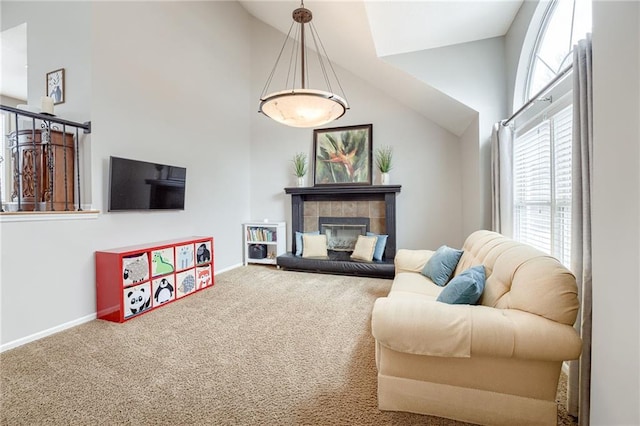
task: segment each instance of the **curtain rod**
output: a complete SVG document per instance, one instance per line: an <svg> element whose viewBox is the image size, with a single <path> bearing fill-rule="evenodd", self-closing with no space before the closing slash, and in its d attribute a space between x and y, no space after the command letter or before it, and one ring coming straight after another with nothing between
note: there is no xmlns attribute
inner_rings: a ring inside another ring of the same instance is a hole
<svg viewBox="0 0 640 426"><path fill-rule="evenodd" d="M573 64L571 64L565 68L558 74L538 92L528 101L523 105L514 113L507 119L502 121L503 126L509 125L508 124L536 102L547 91L553 86L563 77L570 71L572 70Z"/></svg>

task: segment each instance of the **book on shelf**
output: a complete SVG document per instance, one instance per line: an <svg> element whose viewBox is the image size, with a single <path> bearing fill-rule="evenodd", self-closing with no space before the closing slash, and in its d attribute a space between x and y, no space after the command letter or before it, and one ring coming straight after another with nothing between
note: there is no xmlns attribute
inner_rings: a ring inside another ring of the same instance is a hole
<svg viewBox="0 0 640 426"><path fill-rule="evenodd" d="M247 238L249 241L270 242L277 242L277 232L271 229L262 227L247 227Z"/></svg>

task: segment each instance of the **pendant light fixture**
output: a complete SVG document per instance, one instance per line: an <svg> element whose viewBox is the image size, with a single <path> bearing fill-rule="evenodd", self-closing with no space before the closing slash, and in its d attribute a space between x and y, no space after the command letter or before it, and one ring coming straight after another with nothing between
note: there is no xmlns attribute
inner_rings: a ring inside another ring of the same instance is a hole
<svg viewBox="0 0 640 426"><path fill-rule="evenodd" d="M268 78L260 98L260 112L278 122L293 127L314 127L323 125L343 116L349 107L336 74L313 24L311 11L305 8L303 1L300 7L292 12L293 21L272 71ZM316 54L318 65L315 71L323 75L325 90L315 89L309 89L309 56L306 44L305 24L307 24ZM283 71L281 66L280 74L286 74L283 90L278 91L267 94L271 83L278 72L278 65L290 41L292 41L290 58L288 67ZM342 96L333 92L331 78L335 81L335 87L340 89ZM295 26L294 36L290 37ZM327 58L325 63L323 56Z"/></svg>

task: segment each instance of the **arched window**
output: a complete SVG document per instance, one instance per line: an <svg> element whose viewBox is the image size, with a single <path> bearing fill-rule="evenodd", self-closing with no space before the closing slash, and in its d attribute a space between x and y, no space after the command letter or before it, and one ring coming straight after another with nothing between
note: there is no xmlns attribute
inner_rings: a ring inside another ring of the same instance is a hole
<svg viewBox="0 0 640 426"><path fill-rule="evenodd" d="M543 17L531 56L529 70L525 87L525 94L524 99L530 99L534 96L566 68L571 64L573 46L579 40L585 37L586 33L591 32L591 0L556 0L549 3Z"/></svg>
<svg viewBox="0 0 640 426"><path fill-rule="evenodd" d="M572 65L574 45L591 30L591 0L555 0L548 3L541 2L538 18L532 21L528 36L536 35L534 43L525 44L524 49L531 49L527 71L519 74L522 99L526 102L523 112L514 120L513 167L513 239L527 243L558 258L565 266L570 267L571 249L571 205L572 193L571 176L572 162L571 153L572 131L572 95L571 73L566 70ZM520 58L527 57L524 51Z"/></svg>

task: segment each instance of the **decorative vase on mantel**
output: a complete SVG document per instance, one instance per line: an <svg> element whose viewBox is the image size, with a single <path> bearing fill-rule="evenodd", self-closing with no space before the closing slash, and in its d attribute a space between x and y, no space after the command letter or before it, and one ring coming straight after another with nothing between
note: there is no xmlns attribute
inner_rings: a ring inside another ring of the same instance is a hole
<svg viewBox="0 0 640 426"><path fill-rule="evenodd" d="M381 175L381 184L384 185L389 185L390 183L390 174L387 172L382 172Z"/></svg>
<svg viewBox="0 0 640 426"><path fill-rule="evenodd" d="M390 179L389 172L392 168L393 151L392 147L388 146L383 146L376 149L375 154L375 159L376 165L380 173L382 185L387 185L390 183Z"/></svg>
<svg viewBox="0 0 640 426"><path fill-rule="evenodd" d="M308 169L307 166L308 165L307 160L307 154L302 152L295 154L292 160L294 167L294 174L297 178L297 187L305 187L304 177L306 174Z"/></svg>

